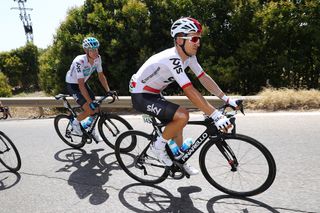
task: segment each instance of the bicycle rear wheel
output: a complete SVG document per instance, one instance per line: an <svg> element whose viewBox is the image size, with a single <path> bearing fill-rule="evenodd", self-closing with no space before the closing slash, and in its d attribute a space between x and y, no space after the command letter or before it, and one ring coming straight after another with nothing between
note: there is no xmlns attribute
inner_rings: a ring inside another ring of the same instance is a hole
<svg viewBox="0 0 320 213"><path fill-rule="evenodd" d="M158 161L157 159L149 149L149 146L152 140L152 135L139 131L134 130L130 130L120 135L116 141L115 150L116 157L121 167L129 176L138 181L144 184L156 184L161 182L165 180L169 173L169 167L167 167ZM134 146L129 152L125 152L121 151L127 147L132 146L132 138L136 138L136 142Z"/></svg>
<svg viewBox="0 0 320 213"><path fill-rule="evenodd" d="M8 169L13 172L17 172L21 167L21 159L19 153L17 149L9 137L7 136L2 132L0 132L0 162Z"/></svg>
<svg viewBox="0 0 320 213"><path fill-rule="evenodd" d="M120 134L126 131L134 129L132 127L126 120L119 116L115 114L105 113L100 118L98 124L98 129L101 136L106 144L113 149L115 149L115 144L117 139ZM132 136L132 143L128 144L128 147L122 147L123 151L131 151L134 147L136 142L136 138Z"/></svg>
<svg viewBox="0 0 320 213"><path fill-rule="evenodd" d="M82 139L82 136L79 136L71 134L72 126L70 120L71 118L72 117L64 114L59 114L61 115L57 115L54 120L54 126L56 131L58 135L62 140L65 143L71 147L76 148L82 148L85 144L86 142L87 141Z"/></svg>
<svg viewBox="0 0 320 213"><path fill-rule="evenodd" d="M276 164L271 154L266 147L256 140L244 135L236 134L234 135L225 135L221 141L209 141L202 149L199 157L201 170L208 182L221 191L234 196L252 196L263 192L271 186L276 176Z"/></svg>

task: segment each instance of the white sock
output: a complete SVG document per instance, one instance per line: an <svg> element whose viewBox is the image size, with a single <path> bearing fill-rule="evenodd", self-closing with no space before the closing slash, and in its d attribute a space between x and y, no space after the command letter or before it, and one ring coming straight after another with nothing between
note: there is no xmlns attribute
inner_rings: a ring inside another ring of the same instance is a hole
<svg viewBox="0 0 320 213"><path fill-rule="evenodd" d="M154 146L156 149L163 150L165 149L165 145L166 145L168 141L162 138L162 136L158 136L156 142L155 140Z"/></svg>

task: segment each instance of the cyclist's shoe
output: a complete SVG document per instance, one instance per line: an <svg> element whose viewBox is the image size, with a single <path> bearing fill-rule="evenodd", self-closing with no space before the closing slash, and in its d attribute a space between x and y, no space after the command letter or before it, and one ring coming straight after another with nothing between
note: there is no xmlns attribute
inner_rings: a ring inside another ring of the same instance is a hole
<svg viewBox="0 0 320 213"><path fill-rule="evenodd" d="M197 169L186 163L184 163L183 166L184 170L190 175L197 175L199 172Z"/></svg>
<svg viewBox="0 0 320 213"><path fill-rule="evenodd" d="M167 166L172 166L173 163L166 151L165 149L156 149L154 146L154 144L151 144L149 149L150 149L151 152L156 156L158 160Z"/></svg>
<svg viewBox="0 0 320 213"><path fill-rule="evenodd" d="M83 134L82 130L81 129L80 124L81 123L77 124L72 123L72 131L71 132L72 134L82 136Z"/></svg>
<svg viewBox="0 0 320 213"><path fill-rule="evenodd" d="M94 128L91 134L97 142L99 142L103 141L103 139L100 135L98 131L95 129Z"/></svg>

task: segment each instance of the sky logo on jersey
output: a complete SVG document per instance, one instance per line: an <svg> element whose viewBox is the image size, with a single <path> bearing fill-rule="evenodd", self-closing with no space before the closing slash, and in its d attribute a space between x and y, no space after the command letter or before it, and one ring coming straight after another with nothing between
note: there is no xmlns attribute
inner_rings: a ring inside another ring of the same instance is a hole
<svg viewBox="0 0 320 213"><path fill-rule="evenodd" d="M168 60L171 60L173 65L174 65L174 68L173 68L177 73L178 74L182 73L183 71L181 64L181 60L178 58L172 58Z"/></svg>
<svg viewBox="0 0 320 213"><path fill-rule="evenodd" d="M81 72L81 64L77 62L76 63L76 68L77 72Z"/></svg>
<svg viewBox="0 0 320 213"><path fill-rule="evenodd" d="M157 115L159 115L159 114L161 110L162 109L155 106L154 105L154 104L151 105L147 105L147 111L154 113Z"/></svg>

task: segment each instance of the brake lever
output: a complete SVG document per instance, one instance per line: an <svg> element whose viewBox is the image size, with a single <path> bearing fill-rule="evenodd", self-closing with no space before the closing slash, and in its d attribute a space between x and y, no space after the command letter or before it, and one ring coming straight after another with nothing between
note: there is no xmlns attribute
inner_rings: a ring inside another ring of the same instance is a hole
<svg viewBox="0 0 320 213"><path fill-rule="evenodd" d="M244 111L243 100L237 100L236 103L238 105L240 112L244 115L245 115Z"/></svg>

